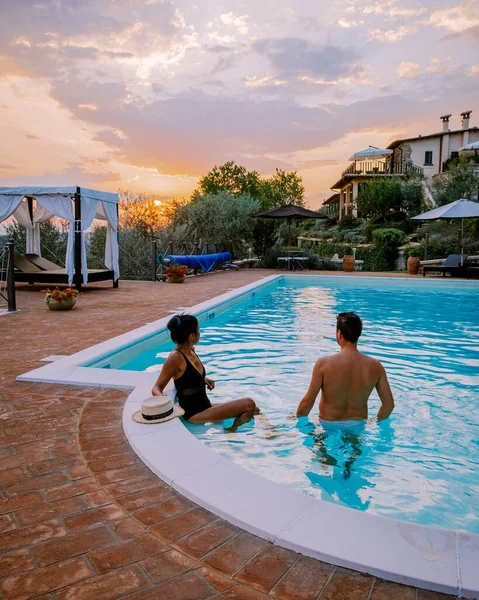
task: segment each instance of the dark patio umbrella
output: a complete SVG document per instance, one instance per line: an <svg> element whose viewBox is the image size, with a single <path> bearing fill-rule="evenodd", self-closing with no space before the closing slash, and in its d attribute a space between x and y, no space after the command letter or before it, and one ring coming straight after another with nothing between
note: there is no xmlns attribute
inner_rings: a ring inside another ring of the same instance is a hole
<svg viewBox="0 0 479 600"><path fill-rule="evenodd" d="M288 247L291 247L290 239L291 241L291 224L293 219L297 220L314 219L328 219L328 216L290 203L288 205L255 214L254 217L260 218L281 219L288 219Z"/></svg>

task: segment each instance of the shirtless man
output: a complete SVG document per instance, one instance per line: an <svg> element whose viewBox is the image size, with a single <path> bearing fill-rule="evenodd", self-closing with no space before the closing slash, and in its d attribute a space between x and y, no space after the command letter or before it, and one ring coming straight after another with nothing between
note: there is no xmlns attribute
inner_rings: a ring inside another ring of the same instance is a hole
<svg viewBox="0 0 479 600"><path fill-rule="evenodd" d="M362 331L362 321L354 312L347 312L337 315L336 338L341 350L338 354L319 358L314 367L309 389L299 405L296 413L297 417L309 415L320 391L322 392L319 407L319 414L321 421L329 422L346 421L362 421L368 418L368 398L375 387L381 401L381 406L376 417L378 421L388 418L394 408L394 401L385 370L378 360L360 353L356 345Z"/></svg>

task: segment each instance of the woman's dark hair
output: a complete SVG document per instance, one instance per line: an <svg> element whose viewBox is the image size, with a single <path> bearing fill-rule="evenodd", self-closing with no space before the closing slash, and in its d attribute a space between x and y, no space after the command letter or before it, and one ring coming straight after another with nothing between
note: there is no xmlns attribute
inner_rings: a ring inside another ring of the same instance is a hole
<svg viewBox="0 0 479 600"><path fill-rule="evenodd" d="M341 333L346 340L352 343L356 343L360 336L362 332L362 321L356 313L352 312L344 312L337 315L337 328Z"/></svg>
<svg viewBox="0 0 479 600"><path fill-rule="evenodd" d="M196 334L198 331L198 321L196 317L192 315L183 314L181 315L176 315L169 320L167 327L171 334L172 341L179 344L185 343L188 339L190 334Z"/></svg>

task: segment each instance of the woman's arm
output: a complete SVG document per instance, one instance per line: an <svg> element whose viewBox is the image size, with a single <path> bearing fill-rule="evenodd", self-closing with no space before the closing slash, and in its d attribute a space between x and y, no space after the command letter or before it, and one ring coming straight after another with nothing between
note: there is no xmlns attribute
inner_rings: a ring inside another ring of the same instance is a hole
<svg viewBox="0 0 479 600"><path fill-rule="evenodd" d="M171 353L163 365L163 366L159 376L155 384L152 389L152 395L157 396L164 395L163 392L165 388L169 382L177 373L181 367L181 359L180 355L176 352L173 353Z"/></svg>

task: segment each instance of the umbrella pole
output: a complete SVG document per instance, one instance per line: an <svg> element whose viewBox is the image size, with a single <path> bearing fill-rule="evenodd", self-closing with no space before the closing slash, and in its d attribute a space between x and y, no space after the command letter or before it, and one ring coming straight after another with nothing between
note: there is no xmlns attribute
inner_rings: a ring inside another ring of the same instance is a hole
<svg viewBox="0 0 479 600"><path fill-rule="evenodd" d="M291 219L288 219L288 256L290 252L291 242Z"/></svg>
<svg viewBox="0 0 479 600"><path fill-rule="evenodd" d="M463 223L464 225L464 220L465 219L461 218L461 266L463 266L464 247L464 230Z"/></svg>

